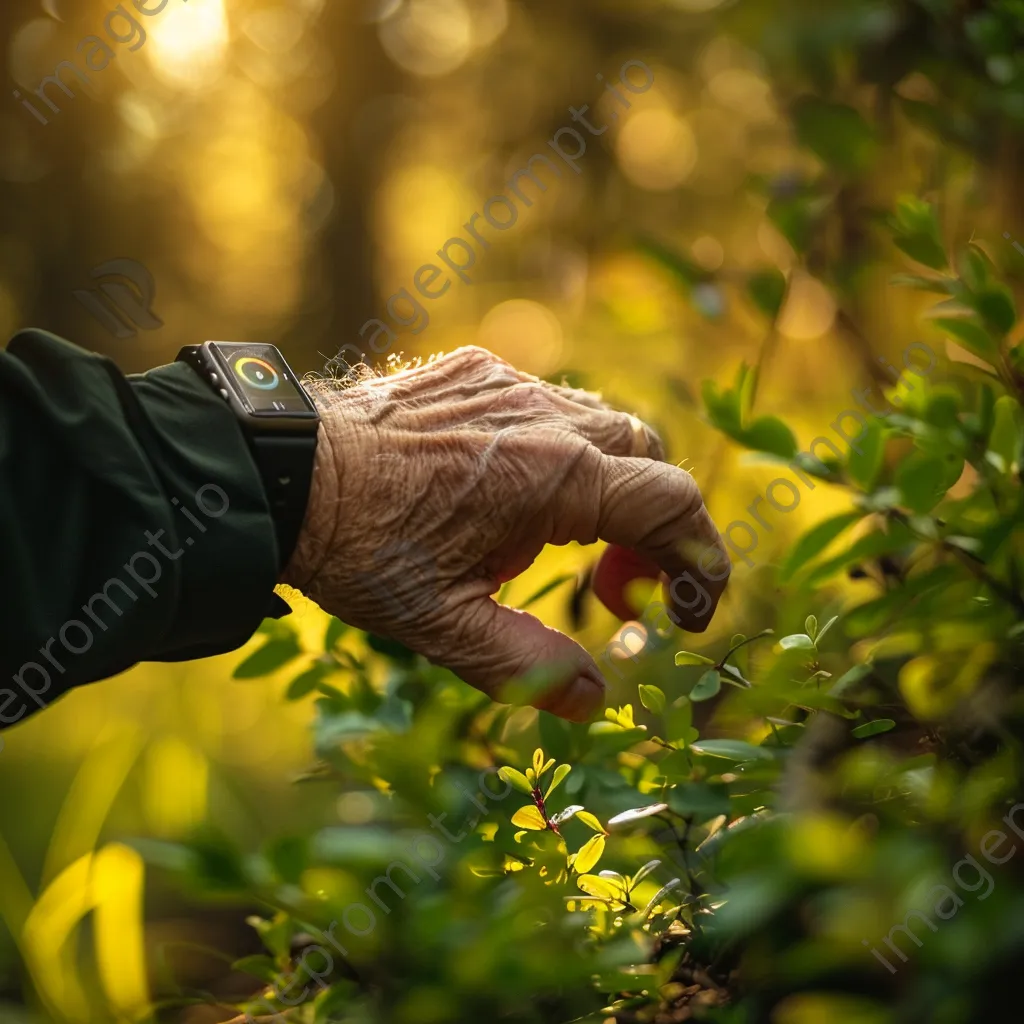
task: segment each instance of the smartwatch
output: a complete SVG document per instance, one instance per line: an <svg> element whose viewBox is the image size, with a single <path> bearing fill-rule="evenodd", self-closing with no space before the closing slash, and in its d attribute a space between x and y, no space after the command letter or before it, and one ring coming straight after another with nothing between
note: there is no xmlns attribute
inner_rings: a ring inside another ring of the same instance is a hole
<svg viewBox="0 0 1024 1024"><path fill-rule="evenodd" d="M190 365L228 405L241 426L260 473L274 520L281 570L287 564L295 547L304 518L310 491L320 418L315 406L278 349L274 345L208 341L202 344L182 348L176 359Z"/></svg>

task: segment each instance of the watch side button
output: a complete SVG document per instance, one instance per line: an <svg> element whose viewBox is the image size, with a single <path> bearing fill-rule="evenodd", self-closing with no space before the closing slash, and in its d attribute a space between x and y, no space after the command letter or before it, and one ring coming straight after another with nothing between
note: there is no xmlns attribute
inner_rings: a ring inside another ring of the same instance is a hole
<svg viewBox="0 0 1024 1024"><path fill-rule="evenodd" d="M219 375L215 372L211 372L209 376L210 382L215 386L219 385L220 381Z"/></svg>
<svg viewBox="0 0 1024 1024"><path fill-rule="evenodd" d="M219 390L219 394L226 402L230 397L227 389L222 388Z"/></svg>

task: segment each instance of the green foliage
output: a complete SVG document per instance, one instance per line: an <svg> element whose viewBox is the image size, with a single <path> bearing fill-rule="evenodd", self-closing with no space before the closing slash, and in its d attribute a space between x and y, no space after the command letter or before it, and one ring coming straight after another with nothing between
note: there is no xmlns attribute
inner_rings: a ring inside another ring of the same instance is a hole
<svg viewBox="0 0 1024 1024"><path fill-rule="evenodd" d="M604 719L583 726L496 706L413 654L332 622L321 650L307 652L285 622L269 627L267 641L235 673L247 679L299 663L286 697L314 700L317 765L308 777L358 796L370 817L247 858L211 843L160 855L201 891L241 890L277 911L253 922L269 954L236 965L270 986L303 970L294 941L323 932L359 903L375 918L371 932L337 930L347 951L290 1014L294 1021L425 1022L492 1018L512 1022L682 1020L679 989L730 987L732 1003L709 1019L736 1024L827 1020L908 1024L1002 1019L1001 999L1015 991L1024 897L1019 870L992 868L998 898L984 901L957 890L965 905L904 946L892 973L870 952L923 901L933 884L949 884L954 862L978 852L1024 792L1022 729L1024 365L1012 264L939 214L970 168L982 173L994 127L1024 120L1023 8L1007 1L967 10L939 2L831 7L776 28L773 59L786 62L791 128L809 159L784 182L759 182L766 215L792 246L795 267L818 275L850 319L855 289L880 264L890 285L870 298L880 307L905 290L932 304L920 321L921 337L958 357L886 386L889 409L869 419L855 449L828 463L796 463L846 505L809 525L773 570L770 593L755 601L741 572L730 582L747 632L663 659L652 646L637 662L636 697L617 686ZM761 363L741 366L730 385L703 382L706 418L732 445L788 462L798 458L797 433L778 415L754 413ZM748 309L773 335L793 273L772 267L735 274ZM644 240L643 251L669 269L685 299L727 284L664 244ZM895 139L934 162L923 185L883 167ZM417 883L393 871L404 893L382 913L366 893L397 861L416 871ZM422 859L407 842L411 829L430 837L442 856ZM930 98L910 99L895 87L927 72ZM936 55L962 46L969 51L939 74ZM560 576L534 592L525 608L571 578ZM762 25L748 7L736 30Z"/></svg>

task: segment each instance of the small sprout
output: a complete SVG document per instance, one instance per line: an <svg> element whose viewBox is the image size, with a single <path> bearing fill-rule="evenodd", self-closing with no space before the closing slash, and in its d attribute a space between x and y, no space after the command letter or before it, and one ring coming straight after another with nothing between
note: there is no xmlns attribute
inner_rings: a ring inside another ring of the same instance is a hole
<svg viewBox="0 0 1024 1024"><path fill-rule="evenodd" d="M805 628L808 635L812 641L816 639L817 635L817 618L812 614L805 619Z"/></svg>
<svg viewBox="0 0 1024 1024"><path fill-rule="evenodd" d="M815 638L815 643L819 644L826 634L838 620L839 616L833 616L821 629Z"/></svg>
<svg viewBox="0 0 1024 1024"><path fill-rule="evenodd" d="M538 780L535 771L531 766L526 769L526 777L530 786L531 791L536 788Z"/></svg>

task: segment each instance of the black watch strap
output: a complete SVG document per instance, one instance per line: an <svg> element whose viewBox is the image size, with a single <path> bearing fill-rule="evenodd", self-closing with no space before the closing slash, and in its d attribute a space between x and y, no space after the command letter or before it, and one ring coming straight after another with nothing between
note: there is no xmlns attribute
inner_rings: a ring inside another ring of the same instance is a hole
<svg viewBox="0 0 1024 1024"><path fill-rule="evenodd" d="M273 518L279 554L279 569L283 570L293 554L304 519L310 491L315 458L316 438L306 436L254 435L249 437L249 443L262 478Z"/></svg>
<svg viewBox="0 0 1024 1024"><path fill-rule="evenodd" d="M189 364L230 407L238 420L260 474L274 523L279 559L279 571L284 569L293 554L305 517L314 469L319 417L316 407L278 349L270 344L208 341L200 345L186 346L179 352L178 359Z"/></svg>

